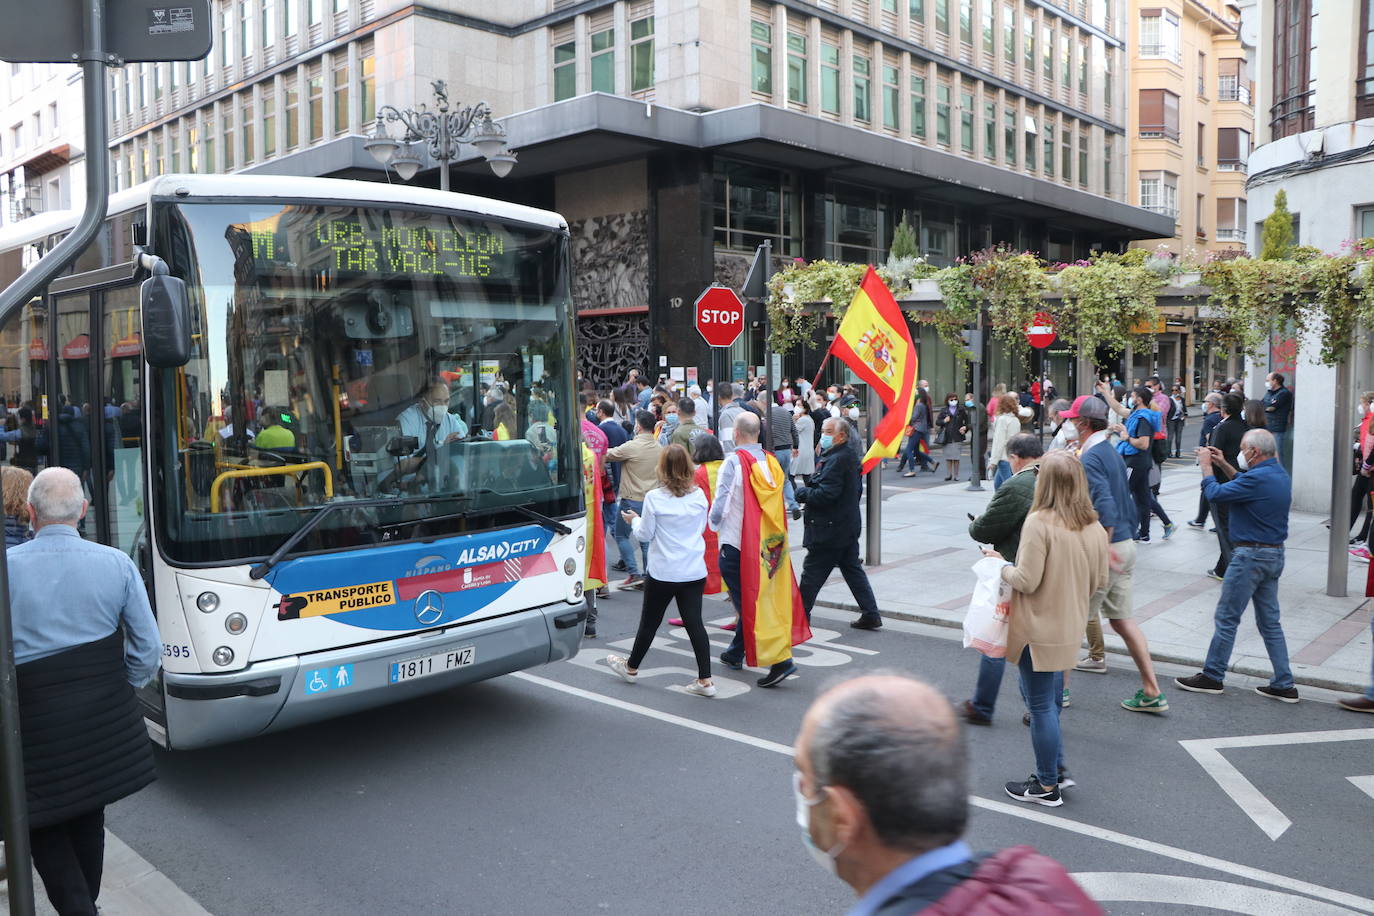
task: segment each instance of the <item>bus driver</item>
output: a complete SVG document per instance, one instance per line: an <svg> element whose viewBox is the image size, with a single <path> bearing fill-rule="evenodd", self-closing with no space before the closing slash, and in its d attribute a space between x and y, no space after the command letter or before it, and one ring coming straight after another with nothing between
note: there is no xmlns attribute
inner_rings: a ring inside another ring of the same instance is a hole
<svg viewBox="0 0 1374 916"><path fill-rule="evenodd" d="M450 389L444 382L433 382L421 393L416 402L398 415L397 420L401 436L414 438L418 443L417 449L399 462L398 469L402 476L413 473L426 463L425 476L433 483L439 471L437 449L467 437L468 427L458 415L449 412Z"/></svg>

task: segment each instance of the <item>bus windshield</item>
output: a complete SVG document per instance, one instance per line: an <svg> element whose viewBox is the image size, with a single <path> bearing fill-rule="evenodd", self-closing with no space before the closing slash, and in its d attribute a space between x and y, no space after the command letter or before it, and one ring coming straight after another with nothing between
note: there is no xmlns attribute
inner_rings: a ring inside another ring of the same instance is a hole
<svg viewBox="0 0 1374 916"><path fill-rule="evenodd" d="M566 237L560 232L478 215L411 211L373 205L244 202L161 205L153 217L158 250L188 286L194 314L192 359L184 368L154 373L155 477L158 543L172 562L227 563L267 555L322 506L332 502L396 498L394 503L332 512L295 550L351 548L394 538L425 537L505 524L502 506L520 505L557 518L581 511L582 483L574 409Z"/></svg>

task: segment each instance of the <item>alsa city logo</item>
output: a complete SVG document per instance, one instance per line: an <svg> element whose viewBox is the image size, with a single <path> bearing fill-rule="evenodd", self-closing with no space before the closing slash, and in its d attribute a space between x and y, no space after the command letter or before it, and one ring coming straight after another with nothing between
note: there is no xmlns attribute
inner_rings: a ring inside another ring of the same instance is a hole
<svg viewBox="0 0 1374 916"><path fill-rule="evenodd" d="M465 548L451 561L441 555L428 555L416 561L414 567L402 574L399 578L409 578L436 573L518 557L539 550L540 541L537 537L515 541L502 541Z"/></svg>

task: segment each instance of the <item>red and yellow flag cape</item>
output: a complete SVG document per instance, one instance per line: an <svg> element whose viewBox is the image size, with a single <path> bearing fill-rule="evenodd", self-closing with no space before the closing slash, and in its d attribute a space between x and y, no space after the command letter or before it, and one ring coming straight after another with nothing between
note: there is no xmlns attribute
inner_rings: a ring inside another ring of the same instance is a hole
<svg viewBox="0 0 1374 916"><path fill-rule="evenodd" d="M740 494L744 500L741 536L741 602L746 664L750 666L770 666L791 657L791 647L809 640L811 633L790 559L783 492L784 479L782 469L774 456L766 454L766 468L744 449L736 451L739 458L741 474Z"/></svg>
<svg viewBox="0 0 1374 916"><path fill-rule="evenodd" d="M705 559L707 574L704 594L709 595L723 594L727 591L719 571L719 545L717 533L711 530L708 525L704 532L705 548ZM722 461L712 461L698 466L695 473L695 481L706 497L709 509L714 500L717 478Z"/></svg>
<svg viewBox="0 0 1374 916"><path fill-rule="evenodd" d="M585 443L581 443L583 462L584 490L586 506L586 524L587 560L584 578L584 589L592 591L607 584L605 545L605 530L602 517L602 478L600 460Z"/></svg>
<svg viewBox="0 0 1374 916"><path fill-rule="evenodd" d="M837 330L830 350L878 394L886 409L884 416L873 429L873 443L864 457L862 469L865 474L882 459L896 456L915 399L918 359L905 318L896 302L871 265Z"/></svg>

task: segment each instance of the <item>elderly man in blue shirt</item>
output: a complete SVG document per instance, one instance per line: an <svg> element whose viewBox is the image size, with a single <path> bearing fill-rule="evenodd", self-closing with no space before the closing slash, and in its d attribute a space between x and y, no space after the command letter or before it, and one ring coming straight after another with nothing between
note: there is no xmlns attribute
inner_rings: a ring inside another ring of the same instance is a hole
<svg viewBox="0 0 1374 916"><path fill-rule="evenodd" d="M1179 687L1189 691L1210 694L1223 694L1223 681L1233 649L1237 626L1248 604L1253 600L1256 623L1271 661L1273 676L1270 684L1254 688L1258 694L1291 704L1300 700L1291 671L1278 602L1278 582L1284 567L1284 547L1291 496L1291 480L1277 459L1278 447L1273 433L1263 429L1252 429L1242 437L1237 470L1226 463L1218 447L1200 448L1197 453L1202 472L1202 490L1209 502L1229 507L1228 532L1234 549L1232 559L1227 567L1216 612L1214 633L1202 673L1175 681ZM1214 465L1234 477L1222 484L1214 479Z"/></svg>
<svg viewBox="0 0 1374 916"><path fill-rule="evenodd" d="M158 671L162 646L141 576L129 557L119 550L82 539L76 527L88 508L80 479L67 468L49 468L36 475L28 491L29 513L36 537L7 551L8 573L33 863L57 912L94 916L103 867L105 806L144 787L155 778L150 747L132 688L146 684Z"/></svg>

